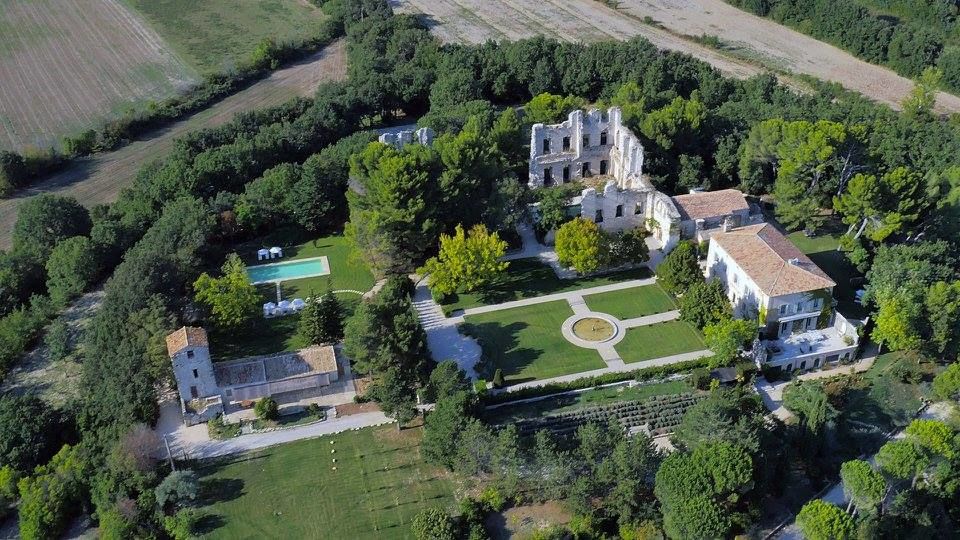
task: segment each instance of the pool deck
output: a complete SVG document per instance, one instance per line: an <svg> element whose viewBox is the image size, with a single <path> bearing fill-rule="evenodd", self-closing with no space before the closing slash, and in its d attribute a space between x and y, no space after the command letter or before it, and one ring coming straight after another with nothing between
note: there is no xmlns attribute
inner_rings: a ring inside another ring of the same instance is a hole
<svg viewBox="0 0 960 540"><path fill-rule="evenodd" d="M299 275L279 277L274 279L269 279L250 282L254 285L268 284L299 279L322 276L330 274L330 266L327 256L314 257L295 259L291 259L283 261L264 264L251 266L247 266L246 269L249 277L250 270L256 269L273 268L294 264L315 261L321 261L323 269L323 272L312 272Z"/></svg>

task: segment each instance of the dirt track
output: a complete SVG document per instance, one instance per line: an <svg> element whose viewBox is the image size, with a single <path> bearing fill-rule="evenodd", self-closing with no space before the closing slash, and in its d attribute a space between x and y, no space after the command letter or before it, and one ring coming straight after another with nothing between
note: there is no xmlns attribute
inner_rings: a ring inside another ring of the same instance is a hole
<svg viewBox="0 0 960 540"><path fill-rule="evenodd" d="M121 189L129 185L141 167L152 160L162 157L171 149L174 139L191 130L224 124L238 112L280 104L295 96L309 96L322 81L343 80L346 76L345 43L341 40L299 63L276 72L269 78L258 82L209 108L159 131L149 134L151 138L135 142L113 152L104 153L78 162L66 170L18 193L15 198L0 201L0 249L10 248L10 234L16 219L16 209L23 201L36 194L48 192L72 196L86 206L112 202Z"/></svg>
<svg viewBox="0 0 960 540"><path fill-rule="evenodd" d="M3 0L0 4L0 147L20 150L28 145L46 146L57 141L59 137L94 124L116 112L115 108L132 101L169 96L194 82L192 72L139 16L118 0Z"/></svg>
<svg viewBox="0 0 960 540"><path fill-rule="evenodd" d="M618 10L614 10L595 0L389 0L398 12L426 14L425 20L437 36L448 42L480 43L487 40L516 39L542 34L567 41L596 41L602 39L626 39L641 34L658 47L688 53L710 63L731 76L746 77L762 72L764 66L779 70L809 75L825 80L837 82L882 103L896 107L913 86L912 82L888 69L864 62L841 50L768 20L748 14L719 0L619 0ZM960 97L942 93L938 97L938 109L942 112L960 112ZM719 37L723 44L721 51L701 45L684 36L700 36L705 34ZM643 22L649 15L661 28Z"/></svg>

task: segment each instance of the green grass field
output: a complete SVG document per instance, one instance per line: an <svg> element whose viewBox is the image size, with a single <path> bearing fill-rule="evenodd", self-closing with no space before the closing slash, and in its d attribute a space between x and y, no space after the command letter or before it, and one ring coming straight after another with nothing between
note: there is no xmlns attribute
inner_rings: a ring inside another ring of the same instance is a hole
<svg viewBox="0 0 960 540"><path fill-rule="evenodd" d="M454 510L453 487L442 471L424 463L419 451L420 429L408 429L400 433L391 425L290 443L265 450L236 456L228 462L201 468L203 509L211 515L204 520L205 538L377 538L388 539L412 538L410 524L416 513L425 507L438 506Z"/></svg>
<svg viewBox="0 0 960 540"><path fill-rule="evenodd" d="M581 408L617 402L643 400L652 396L688 393L693 390L685 380L648 384L642 384L631 387L624 385L595 389L573 394L568 394L520 404L504 406L486 410L484 416L487 421L493 423L507 423L529 418L537 418L545 415L576 410Z"/></svg>
<svg viewBox="0 0 960 540"><path fill-rule="evenodd" d="M312 294L323 294L327 289L368 291L373 285L375 280L371 272L357 256L348 240L342 236L329 236L285 246L283 239L291 237L275 234L273 238L263 238L237 246L235 252L249 265L263 264L267 261L256 261L256 253L259 248L277 245L283 247L284 257L280 261L285 261L326 255L330 266L330 275L281 282L281 293L283 299L306 298ZM298 315L289 315L270 319L259 318L253 328L242 333L232 333L225 335L215 332L211 333L212 353L216 359L222 360L302 348L307 345L297 337ZM360 301L360 295L341 292L338 296L349 315ZM271 284L257 286L263 297L263 302L276 301L276 286Z"/></svg>
<svg viewBox="0 0 960 540"><path fill-rule="evenodd" d="M585 296L584 299L591 310L611 315L621 320L649 315L673 310L678 308L672 299L658 284Z"/></svg>
<svg viewBox="0 0 960 540"><path fill-rule="evenodd" d="M706 345L696 329L686 322L674 320L655 324L627 329L624 339L614 347L626 364L705 349Z"/></svg>
<svg viewBox="0 0 960 540"><path fill-rule="evenodd" d="M574 313L565 300L551 302L468 316L461 330L477 339L483 348L484 359L490 372L485 376L490 380L496 368L502 368L505 380L509 383L517 383L603 368L605 364L596 351L575 346L566 340L561 333L561 324Z"/></svg>
<svg viewBox="0 0 960 540"><path fill-rule="evenodd" d="M123 0L143 15L151 25L170 45L181 58L202 74L221 71L235 65L238 60L247 58L260 41L269 37L284 41L306 36L323 16L322 11L301 0Z"/></svg>
<svg viewBox="0 0 960 540"><path fill-rule="evenodd" d="M483 290L474 293L454 295L442 304L445 312L449 313L455 310L493 304L556 293L609 284L627 280L648 278L652 274L645 268L637 269L598 276L575 279L559 279L551 268L535 259L519 259L511 262L503 278Z"/></svg>

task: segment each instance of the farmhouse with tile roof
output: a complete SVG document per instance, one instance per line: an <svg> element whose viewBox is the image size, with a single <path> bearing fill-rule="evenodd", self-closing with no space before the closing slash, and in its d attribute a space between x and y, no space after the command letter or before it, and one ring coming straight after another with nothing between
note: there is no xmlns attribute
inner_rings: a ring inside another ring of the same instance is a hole
<svg viewBox="0 0 960 540"><path fill-rule="evenodd" d="M771 224L761 223L715 233L711 236L706 262L706 278L722 280L737 316L745 318L756 317L761 327L762 340L754 358L759 362L783 368L788 371L810 369L826 363L852 358L857 348L857 329L840 314L834 311L832 293L836 283Z"/></svg>

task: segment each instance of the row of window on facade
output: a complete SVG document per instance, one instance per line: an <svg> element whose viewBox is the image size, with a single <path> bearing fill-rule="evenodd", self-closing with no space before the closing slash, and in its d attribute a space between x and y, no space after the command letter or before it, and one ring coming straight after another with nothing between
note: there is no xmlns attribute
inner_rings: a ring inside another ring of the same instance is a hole
<svg viewBox="0 0 960 540"><path fill-rule="evenodd" d="M850 359L850 352L846 352L841 355L830 355L825 358L824 364L836 362L844 362ZM807 360L802 360L797 366L798 371L804 371L808 369ZM813 363L810 369L815 369L821 366L821 357L817 357L813 359ZM794 364L791 362L784 366L783 371L789 373L793 371ZM775 359L769 358L768 363Z"/></svg>
<svg viewBox="0 0 960 540"><path fill-rule="evenodd" d="M550 154L551 152L552 139L546 137L542 142L542 154ZM568 135L562 138L562 152L568 152L571 148L571 139ZM600 139L599 146L606 146L608 143L608 136L606 131L600 132ZM582 137L582 146L586 148L590 147L590 138L589 134L584 134Z"/></svg>
<svg viewBox="0 0 960 540"><path fill-rule="evenodd" d="M545 167L543 171L544 185L547 186L553 185L554 181L553 172L553 167ZM581 169L581 177L586 178L593 176L591 162L583 162L580 167ZM570 181L571 177L570 165L565 165L562 170L562 182L565 183ZM600 160L600 175L606 175L608 171L608 164L607 160Z"/></svg>

